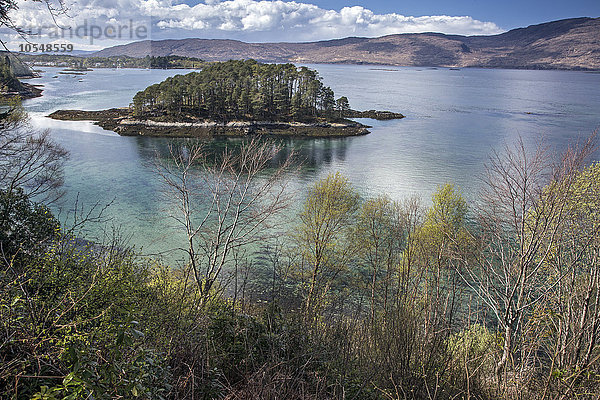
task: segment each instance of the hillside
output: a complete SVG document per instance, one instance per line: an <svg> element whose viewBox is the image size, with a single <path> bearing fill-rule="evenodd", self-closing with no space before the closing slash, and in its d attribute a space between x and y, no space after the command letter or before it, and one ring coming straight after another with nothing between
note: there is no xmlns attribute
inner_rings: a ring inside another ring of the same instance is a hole
<svg viewBox="0 0 600 400"><path fill-rule="evenodd" d="M420 66L510 68L549 69L582 69L595 70L600 69L600 18L576 18L550 22L512 30L498 35L488 36L465 36L434 33L404 34L391 35L375 38L353 38L304 43L249 43L233 40L190 39L151 41L143 41L108 48L93 54L104 57L122 55L141 57L148 55L161 56L175 55L199 58L210 61L251 58L265 62L382 64L391 65Z"/></svg>
<svg viewBox="0 0 600 400"><path fill-rule="evenodd" d="M25 63L20 54L4 51L0 51L0 58L3 64L8 64L13 75L18 78L30 78L34 76L33 70Z"/></svg>
<svg viewBox="0 0 600 400"><path fill-rule="evenodd" d="M5 98L19 97L24 99L42 96L41 95L42 90L36 86L21 82L17 77L24 78L33 76L31 70L26 65L22 63L13 55L4 52L4 54L0 54L0 96L4 102Z"/></svg>

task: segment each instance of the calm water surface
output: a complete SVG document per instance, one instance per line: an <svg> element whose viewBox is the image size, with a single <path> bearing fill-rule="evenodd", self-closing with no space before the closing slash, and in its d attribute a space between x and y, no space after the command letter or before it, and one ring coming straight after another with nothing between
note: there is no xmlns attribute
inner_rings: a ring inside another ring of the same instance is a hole
<svg viewBox="0 0 600 400"><path fill-rule="evenodd" d="M395 121L360 120L373 126L369 135L350 138L285 141L288 146L297 150L306 165L290 181L300 200L307 185L331 172L340 171L366 196L385 194L396 200L415 194L428 200L438 185L450 182L459 186L468 199L476 197L484 164L491 151L500 149L521 135L530 146L542 137L558 151L574 140L584 137L600 126L600 74L579 72L463 69L459 70L391 67L385 69L367 66L311 65L338 96L347 95L353 108L387 110L404 113L408 118ZM30 82L44 85L43 97L25 101L35 126L50 129L54 138L70 151L71 156L66 169L66 195L61 204L54 207L63 217L73 210L76 201L85 207L113 202L105 214L111 219L105 225L118 226L143 253L151 254L175 248L180 238L164 215L169 206L161 195L160 186L149 165L157 150L166 147L167 139L122 137L86 122L54 121L44 117L56 109L81 109L92 110L127 106L136 92L171 75L188 72L180 70L98 69L81 76L60 75L57 68L44 68L43 76ZM93 225L86 233L90 239L98 239L101 226Z"/></svg>

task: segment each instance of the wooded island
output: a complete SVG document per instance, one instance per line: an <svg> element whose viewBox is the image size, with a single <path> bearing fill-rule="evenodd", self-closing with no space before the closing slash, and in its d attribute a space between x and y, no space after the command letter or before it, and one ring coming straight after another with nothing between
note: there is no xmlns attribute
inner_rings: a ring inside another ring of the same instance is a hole
<svg viewBox="0 0 600 400"><path fill-rule="evenodd" d="M255 133L297 136L351 136L369 133L364 125L345 118L395 119L405 117L401 114L384 111L351 111L348 99L343 96L336 99L332 89L324 86L317 72L305 67L298 68L292 64L263 64L253 60L233 61L209 64L201 71L170 77L160 83L152 85L136 94L129 108L90 112L74 110L61 110L51 114L51 118L69 120L94 120L99 125L123 135L180 136L214 136L218 135L237 136Z"/></svg>
<svg viewBox="0 0 600 400"><path fill-rule="evenodd" d="M135 114L139 116L187 118L208 118L221 121L238 120L296 121L315 122L322 118L330 120L341 117L340 113L349 110L348 98L342 97L336 100L332 89L323 85L316 71L303 67L297 68L292 64L262 64L252 60L215 63L200 71L168 78L159 84L152 85L134 95L133 104Z"/></svg>

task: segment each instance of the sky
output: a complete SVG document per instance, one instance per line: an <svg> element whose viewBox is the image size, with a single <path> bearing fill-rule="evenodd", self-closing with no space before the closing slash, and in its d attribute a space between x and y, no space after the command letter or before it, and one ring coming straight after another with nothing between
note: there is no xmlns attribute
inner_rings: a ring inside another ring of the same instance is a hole
<svg viewBox="0 0 600 400"><path fill-rule="evenodd" d="M561 19L586 16L591 17L600 17L600 0L565 0L551 2L547 0L494 0L452 0L390 1L381 0L361 1L329 0L321 0L312 3L318 4L324 8L338 9L350 5L360 5L371 10L376 13L387 13L396 12L401 14L418 16L429 15L438 15L469 16L478 20L494 22L503 29L509 30L515 28Z"/></svg>
<svg viewBox="0 0 600 400"><path fill-rule="evenodd" d="M65 12L51 14L40 2L18 0L20 8L11 14L16 25L30 32L26 39L32 44L47 44L72 43L75 50L88 51L144 39L173 39L193 37L204 38L236 39L249 42L308 41L333 39L351 36L373 37L399 33L432 32L467 35L489 35L501 33L511 29L566 18L585 16L600 17L600 0L574 0L555 2L550 6L547 0L506 0L502 1L464 0L422 0L418 1L350 0L161 0L64 0ZM0 37L14 51L25 43L25 38L0 30Z"/></svg>

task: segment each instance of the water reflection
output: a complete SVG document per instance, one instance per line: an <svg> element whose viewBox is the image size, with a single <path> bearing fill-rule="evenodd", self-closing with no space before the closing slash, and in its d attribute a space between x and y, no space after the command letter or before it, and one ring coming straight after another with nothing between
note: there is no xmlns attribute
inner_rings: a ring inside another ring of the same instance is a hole
<svg viewBox="0 0 600 400"><path fill-rule="evenodd" d="M293 154L294 161L303 171L313 171L321 167L328 166L346 161L348 150L353 138L315 139L267 137L261 140L272 141L274 146L281 146L280 151L276 153L271 162L270 166L275 168L281 165ZM180 138L169 139L161 138L134 138L138 153L138 158L147 166L155 156L164 159L170 158L170 147L188 147L194 145L203 145L209 160L219 156L226 150L236 154L247 139L233 138L222 138L211 140Z"/></svg>

